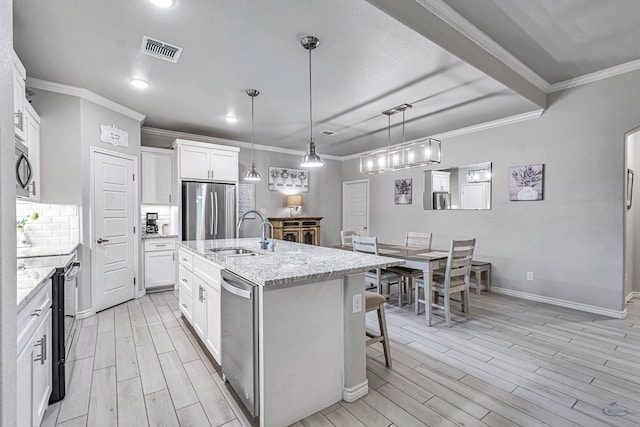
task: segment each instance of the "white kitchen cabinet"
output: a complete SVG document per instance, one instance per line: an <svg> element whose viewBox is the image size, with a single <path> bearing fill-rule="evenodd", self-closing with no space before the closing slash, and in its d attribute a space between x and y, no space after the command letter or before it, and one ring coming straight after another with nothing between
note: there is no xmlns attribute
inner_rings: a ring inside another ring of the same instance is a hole
<svg viewBox="0 0 640 427"><path fill-rule="evenodd" d="M142 147L141 152L142 199L142 204L170 205L176 203L174 195L174 188L173 167L174 161L173 150L156 149L152 148Z"/></svg>
<svg viewBox="0 0 640 427"><path fill-rule="evenodd" d="M26 70L17 56L14 51L13 58L13 75L14 97L14 116L15 134L21 141L26 141L26 129L25 104L27 103L26 98Z"/></svg>
<svg viewBox="0 0 640 427"><path fill-rule="evenodd" d="M32 178L29 190L29 199L35 201L40 201L41 196L40 149L40 118L38 114L28 102L25 102L25 114L26 139L28 150L28 155L32 170Z"/></svg>
<svg viewBox="0 0 640 427"><path fill-rule="evenodd" d="M441 171L432 171L432 191L437 192L450 192L450 173Z"/></svg>
<svg viewBox="0 0 640 427"><path fill-rule="evenodd" d="M176 285L176 262L175 239L154 238L145 240L144 251L144 286L146 291Z"/></svg>
<svg viewBox="0 0 640 427"><path fill-rule="evenodd" d="M217 181L222 182L236 182L238 179L238 155L239 149L236 147L213 144L209 144L183 140L176 140L173 147L177 147L178 159L179 176L181 180Z"/></svg>
<svg viewBox="0 0 640 427"><path fill-rule="evenodd" d="M179 272L179 300L181 311L192 326L198 336L217 362L221 364L221 305L220 284L222 267L206 259L193 255L184 249L180 249L179 254L180 263Z"/></svg>
<svg viewBox="0 0 640 427"><path fill-rule="evenodd" d="M52 330L51 295L51 286L49 281L38 293L27 306L18 313L17 320L18 349L17 366L17 427L35 427L40 426L52 391L52 364L51 360L52 346L51 334Z"/></svg>

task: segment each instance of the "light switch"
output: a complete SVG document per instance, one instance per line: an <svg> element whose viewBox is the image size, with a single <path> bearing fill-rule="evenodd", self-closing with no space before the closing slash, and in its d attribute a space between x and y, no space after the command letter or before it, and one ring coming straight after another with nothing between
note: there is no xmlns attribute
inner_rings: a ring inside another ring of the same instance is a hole
<svg viewBox="0 0 640 427"><path fill-rule="evenodd" d="M353 295L353 315L362 311L362 294L355 294L357 295Z"/></svg>

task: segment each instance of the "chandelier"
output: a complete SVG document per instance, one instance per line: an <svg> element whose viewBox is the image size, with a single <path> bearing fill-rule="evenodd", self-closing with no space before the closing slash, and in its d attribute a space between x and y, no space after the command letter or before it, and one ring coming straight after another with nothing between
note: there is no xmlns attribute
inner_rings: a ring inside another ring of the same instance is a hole
<svg viewBox="0 0 640 427"><path fill-rule="evenodd" d="M408 142L404 141L405 129L405 111L413 106L409 104L402 104L381 113L388 117L388 144L387 148L378 150L367 154L360 155L360 172L363 174L373 174L435 164L441 163L441 142L432 138L424 138ZM402 111L402 143L391 146L391 116Z"/></svg>

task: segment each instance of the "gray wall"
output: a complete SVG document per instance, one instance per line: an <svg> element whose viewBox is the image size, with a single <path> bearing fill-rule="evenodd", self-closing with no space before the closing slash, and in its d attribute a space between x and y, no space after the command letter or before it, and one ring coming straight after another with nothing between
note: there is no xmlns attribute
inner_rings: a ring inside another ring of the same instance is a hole
<svg viewBox="0 0 640 427"><path fill-rule="evenodd" d="M493 162L492 209L487 211L423 211L419 203L408 205L393 205L393 179L412 178L417 185L414 191L422 191L421 168L371 176L371 233L384 241L400 243L406 230L433 231L434 247L443 249L452 238L477 237L477 258L493 262L494 286L616 310L623 310L624 184L626 170L624 160L624 134L640 124L640 72L633 72L550 95L550 107L541 118L450 139L443 141L443 167L487 161ZM509 202L509 167L532 163L545 163L544 200L535 202ZM357 160L343 162L343 180L361 179ZM534 281L526 281L526 271L534 272Z"/></svg>
<svg viewBox="0 0 640 427"><path fill-rule="evenodd" d="M12 59L13 37L12 0L0 0L0 7L0 426L15 426L16 418L16 275L16 266L15 189L15 177L13 172L15 164L15 155L13 115L13 70Z"/></svg>

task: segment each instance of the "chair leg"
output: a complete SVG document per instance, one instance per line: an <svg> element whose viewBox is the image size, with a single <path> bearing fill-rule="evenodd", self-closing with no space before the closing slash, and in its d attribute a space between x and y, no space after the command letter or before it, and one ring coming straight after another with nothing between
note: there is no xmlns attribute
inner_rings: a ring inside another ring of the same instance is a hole
<svg viewBox="0 0 640 427"><path fill-rule="evenodd" d="M477 272L473 273L475 274L476 282L476 294L479 295L481 294L481 288L480 290L481 285L481 282L482 272L475 271Z"/></svg>
<svg viewBox="0 0 640 427"><path fill-rule="evenodd" d="M414 294L415 310L414 310L416 315L420 314L419 313L419 293L420 287L418 283L416 283L415 286Z"/></svg>
<svg viewBox="0 0 640 427"><path fill-rule="evenodd" d="M485 272L486 276L486 280L485 280L487 287L487 292L489 292L491 287L491 268L489 265L489 269Z"/></svg>
<svg viewBox="0 0 640 427"><path fill-rule="evenodd" d="M414 279L410 277L408 277L406 278L407 282L407 296L408 304L411 305L412 303L412 297L413 283Z"/></svg>
<svg viewBox="0 0 640 427"><path fill-rule="evenodd" d="M466 312L465 307L466 303L465 305L466 298L467 296L465 291L461 291L460 293L461 297L460 302L461 306L461 310L464 314Z"/></svg>
<svg viewBox="0 0 640 427"><path fill-rule="evenodd" d="M388 335L385 315L384 310L384 306L380 305L377 310L378 317L380 330L380 333L383 338L382 342L386 365L387 367L391 368L392 364L390 352L389 340Z"/></svg>
<svg viewBox="0 0 640 427"><path fill-rule="evenodd" d="M450 296L449 291L446 287L444 290L444 295L445 319L447 327L451 327L451 319L450 300Z"/></svg>
<svg viewBox="0 0 640 427"><path fill-rule="evenodd" d="M464 293L464 311L466 314L466 319L469 320L470 318L470 313L469 290L467 289Z"/></svg>

